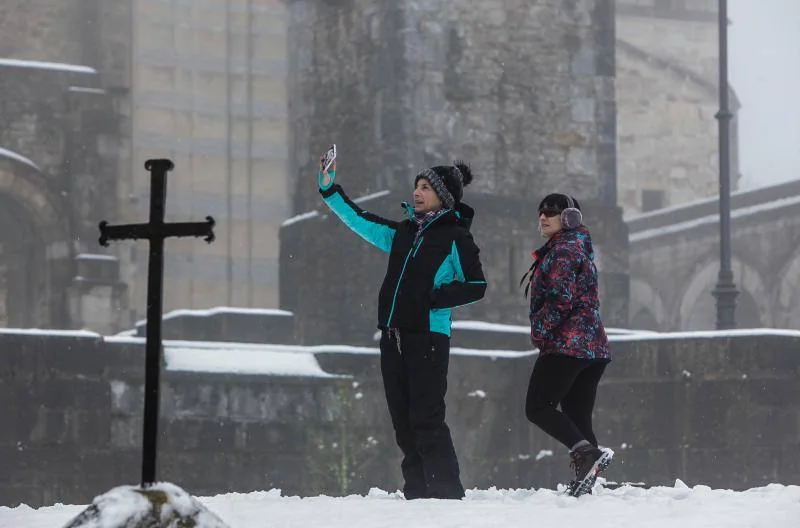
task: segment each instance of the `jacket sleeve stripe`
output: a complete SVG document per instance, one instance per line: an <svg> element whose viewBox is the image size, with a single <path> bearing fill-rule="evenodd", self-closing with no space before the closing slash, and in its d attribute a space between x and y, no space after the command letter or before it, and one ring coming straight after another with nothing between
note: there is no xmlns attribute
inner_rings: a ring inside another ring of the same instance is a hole
<svg viewBox="0 0 800 528"><path fill-rule="evenodd" d="M453 282L443 285L432 293L432 308L448 308L470 304L478 301L484 296L487 286L479 257L479 251L470 234L453 241L452 249L449 257L452 263L455 277Z"/></svg>

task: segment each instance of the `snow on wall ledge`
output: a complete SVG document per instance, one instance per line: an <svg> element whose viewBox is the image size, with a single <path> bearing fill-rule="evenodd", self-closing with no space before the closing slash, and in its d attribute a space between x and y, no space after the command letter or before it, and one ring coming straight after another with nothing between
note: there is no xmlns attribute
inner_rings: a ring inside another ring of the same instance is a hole
<svg viewBox="0 0 800 528"><path fill-rule="evenodd" d="M206 317L223 314L261 315L266 316L293 316L292 312L278 309L254 308L246 308L219 306L214 308L204 309L179 309L173 310L162 315L164 321L180 317ZM146 324L146 319L137 320L134 326L141 326Z"/></svg>
<svg viewBox="0 0 800 528"><path fill-rule="evenodd" d="M60 63L41 61L23 60L7 58L0 58L0 67L26 68L27 69L46 70L73 73L86 74L96 74L97 70L88 66L64 63Z"/></svg>
<svg viewBox="0 0 800 528"><path fill-rule="evenodd" d="M312 346L224 342L163 340L165 370L178 372L217 373L271 376L293 376L317 378L336 377L324 371L317 359L318 354L338 354L379 355L378 347L360 347L336 344ZM621 342L702 339L724 339L761 336L800 337L800 331L787 329L758 328L716 331L659 332L618 329L609 329L610 343ZM0 328L0 334L86 338L110 343L144 345L145 338L125 335L107 336L84 330L61 330ZM498 358L509 358L530 356L539 353L536 349L519 350L479 349L466 346L454 346L451 350L452 356L464 356ZM516 334L529 332L526 326L503 325L474 321L456 321L453 325L454 331L505 332ZM469 342L468 337L461 342Z"/></svg>
<svg viewBox="0 0 800 528"><path fill-rule="evenodd" d="M378 347L359 347L343 345L322 345L314 346L174 341L164 341L165 369L173 371L279 376L297 376L321 378L332 376L321 368L316 358L316 354L357 354L380 355ZM609 338L611 342L687 339L710 339L755 336L777 336L800 337L800 331L773 329L744 329L724 331L702 331L659 333L651 332L610 333ZM539 354L537 349L521 350L476 349L467 347L453 347L450 355L495 358L513 358ZM107 341L127 341L144 343L144 338L107 337ZM520 327L501 325L507 331L518 333ZM458 325L454 323L454 329L458 330Z"/></svg>
<svg viewBox="0 0 800 528"><path fill-rule="evenodd" d="M41 169L33 161L26 157L16 152L0 147L0 158L9 159L22 164L26 165L31 168L37 171L37 172L41 172Z"/></svg>

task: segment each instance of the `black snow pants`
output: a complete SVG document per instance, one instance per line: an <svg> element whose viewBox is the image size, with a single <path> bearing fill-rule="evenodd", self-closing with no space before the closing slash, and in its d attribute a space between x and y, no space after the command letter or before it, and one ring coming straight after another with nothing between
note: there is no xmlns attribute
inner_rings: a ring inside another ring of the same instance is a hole
<svg viewBox="0 0 800 528"><path fill-rule="evenodd" d="M464 489L460 480L460 471L450 431L445 422L445 399L449 358L450 338L444 334L432 332L389 331L384 330L380 341L381 369L386 398L398 445L403 455L401 468L405 483L403 489L406 499L425 498L459 499L464 497Z"/></svg>

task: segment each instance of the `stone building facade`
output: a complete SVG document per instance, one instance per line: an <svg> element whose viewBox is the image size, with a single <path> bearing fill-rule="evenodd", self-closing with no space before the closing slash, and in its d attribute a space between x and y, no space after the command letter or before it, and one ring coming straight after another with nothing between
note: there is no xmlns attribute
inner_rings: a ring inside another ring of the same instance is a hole
<svg viewBox="0 0 800 528"><path fill-rule="evenodd" d="M718 280L719 266L719 205L717 199L708 199L636 216L629 221L631 252L630 328L667 331L672 330L714 330L716 321L716 306L712 292ZM800 329L800 253L797 249L800 238L800 179L781 184L732 194L731 231L732 257L731 267L738 290L736 319L738 328L760 328L767 327Z"/></svg>
<svg viewBox="0 0 800 528"><path fill-rule="evenodd" d="M0 118L4 124L0 132L0 320L2 326L69 327L86 323L105 331L120 325L115 319L126 290L117 277L118 264L115 258L95 259L98 220L118 214L117 185L128 165L126 145L127 101L130 13L127 1L66 0L62 2L4 2L0 9Z"/></svg>
<svg viewBox="0 0 800 528"><path fill-rule="evenodd" d="M460 156L473 164L477 177L466 196L479 209L475 229L490 268L490 299L464 314L494 320L519 319L525 308L515 285L535 245L531 204L551 189L571 192L584 203L599 246L599 259L610 312L624 311L627 297L627 239L617 205L628 215L714 193L717 185L716 2L639 0L548 2L528 7L501 0L468 3L354 1L347 5L306 0L66 1L60 3L6 2L0 27L5 123L0 148L7 200L0 285L0 322L14 326L85 326L105 332L128 328L145 313L146 243L124 243L105 250L96 247L97 220L137 222L147 219L148 178L142 163L149 157L171 157L177 164L170 178L167 212L169 219L199 219L210 213L217 219L217 243L208 246L191 239L167 243L165 309L221 306L277 307L307 286L301 278L315 273L307 259L325 245L310 228L306 246L290 233L306 228L291 220L278 241L282 221L320 206L313 174L318 153L331 142L339 143L341 177L352 196L372 196L370 205L395 217L418 168ZM351 253L365 249L345 234L330 249L332 259L352 243ZM383 268L378 254L361 273ZM368 299L375 297L364 288L350 293Z"/></svg>
<svg viewBox="0 0 800 528"><path fill-rule="evenodd" d="M169 240L165 257L165 309L202 308L221 305L271 307L277 306L278 226L290 214L286 173L287 127L285 74L287 50L286 8L281 0L133 0L133 135L133 173L125 187L132 202L129 221L147 219L149 179L142 166L147 158L170 157L177 165L168 178L167 218L174 220L200 220L210 214L216 219L217 242L208 245L193 239ZM132 312L144 316L147 272L147 247L144 243L131 254L119 253L125 261L125 281L133 287Z"/></svg>
<svg viewBox="0 0 800 528"><path fill-rule="evenodd" d="M616 39L618 138L618 173L619 203L627 216L714 196L718 193L718 123L715 116L719 108L718 81L718 43L717 0L617 0L617 35ZM735 116L739 106L735 94L731 93L732 112L731 169L734 190L738 183L737 122Z"/></svg>
<svg viewBox="0 0 800 528"><path fill-rule="evenodd" d="M475 178L464 199L478 211L472 228L482 252L489 284L487 299L460 311L459 317L501 322L525 322L525 302L516 283L530 263L530 250L541 244L535 229L537 202L550 191L570 192L582 203L598 249L606 319L611 324L627 323L627 231L616 203L616 119L614 81L614 6L612 1L542 1L531 5L499 0L482 2L480 10L466 3L365 0L343 4L306 0L290 1L290 121L292 125L290 173L297 183L292 204L297 215L320 207L316 178L318 154L335 141L339 150L338 178L352 197L383 193L369 201L370 208L394 218L401 217L400 201L409 198L414 175L424 167L463 158L472 164ZM314 339L328 339L344 331L374 328L375 275L385 268L384 258L351 235L344 233L325 215L307 215L289 222L282 231L281 307L294 312ZM340 300L349 299L344 310Z"/></svg>

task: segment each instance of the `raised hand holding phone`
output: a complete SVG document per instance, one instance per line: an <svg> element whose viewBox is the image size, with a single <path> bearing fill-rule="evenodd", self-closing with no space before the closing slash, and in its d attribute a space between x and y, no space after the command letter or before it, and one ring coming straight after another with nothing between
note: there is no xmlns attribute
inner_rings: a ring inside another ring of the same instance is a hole
<svg viewBox="0 0 800 528"><path fill-rule="evenodd" d="M336 146L334 143L320 158L320 163L319 184L321 189L325 190L331 187L333 184L335 176L336 162Z"/></svg>

